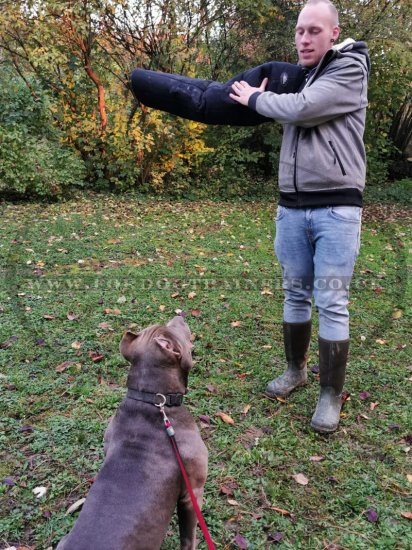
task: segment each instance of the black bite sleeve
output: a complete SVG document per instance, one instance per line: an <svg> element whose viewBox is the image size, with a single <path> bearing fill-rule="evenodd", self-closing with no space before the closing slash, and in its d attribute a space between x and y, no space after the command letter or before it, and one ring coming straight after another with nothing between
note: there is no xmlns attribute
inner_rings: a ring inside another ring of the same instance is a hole
<svg viewBox="0 0 412 550"><path fill-rule="evenodd" d="M229 95L232 91L231 86L233 82L243 80L255 87L259 87L264 77L269 79L266 90L279 94L297 92L304 78L306 71L298 65L280 62L269 62L246 71L234 77L226 83L222 83L143 69L135 69L131 75L131 88L136 99L146 106L160 110L185 118L207 124L245 126L251 126L274 120L263 116L231 99Z"/></svg>

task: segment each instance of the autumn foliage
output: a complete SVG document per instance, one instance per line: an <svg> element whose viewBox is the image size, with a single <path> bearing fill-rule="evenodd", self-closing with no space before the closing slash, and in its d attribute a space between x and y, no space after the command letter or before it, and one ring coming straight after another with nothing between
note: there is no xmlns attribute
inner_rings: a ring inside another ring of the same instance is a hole
<svg viewBox="0 0 412 550"><path fill-rule="evenodd" d="M269 60L296 61L292 37L299 5L294 2L252 2L248 0L204 2L200 0L165 2L150 0L142 2L102 0L69 1L65 0L17 1L5 0L0 15L0 59L2 63L0 109L12 114L6 119L0 114L0 158L6 162L10 150L16 157L9 167L0 169L0 192L4 194L58 196L77 186L98 190L136 190L181 195L185 193L256 194L275 176L280 140L280 126L272 125L245 129L208 127L151 110L136 104L129 87L128 74L137 66L222 81L247 68ZM386 0L364 3L354 2L340 1L342 36L368 40L373 66L370 90L371 101L366 138L370 162L370 181L385 179L388 161L395 152L389 136L397 113L406 102L411 65L409 37L411 8L408 2ZM28 107L26 120L19 120L19 106L15 96L22 98ZM40 113L42 128L32 129L36 114ZM239 178L253 183L239 185ZM55 165L54 157L64 158Z"/></svg>

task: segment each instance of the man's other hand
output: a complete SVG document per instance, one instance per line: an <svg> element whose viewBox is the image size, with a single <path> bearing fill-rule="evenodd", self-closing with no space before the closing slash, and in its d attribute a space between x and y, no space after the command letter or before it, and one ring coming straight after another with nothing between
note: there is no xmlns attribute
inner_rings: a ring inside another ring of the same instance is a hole
<svg viewBox="0 0 412 550"><path fill-rule="evenodd" d="M243 105L248 106L250 96L257 92L264 92L268 82L268 78L264 78L260 86L258 87L253 87L249 85L246 81L237 81L232 84L232 88L233 92L229 94L230 98L238 102Z"/></svg>

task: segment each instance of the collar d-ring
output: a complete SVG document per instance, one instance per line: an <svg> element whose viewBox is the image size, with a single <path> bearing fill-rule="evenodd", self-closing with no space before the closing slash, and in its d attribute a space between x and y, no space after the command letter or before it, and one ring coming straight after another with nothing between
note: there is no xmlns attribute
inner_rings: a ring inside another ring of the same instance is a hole
<svg viewBox="0 0 412 550"><path fill-rule="evenodd" d="M154 403L156 407L160 407L158 408L164 407L164 406L166 403L166 397L165 395L160 393L156 393L156 397L160 397L162 400L162 401L158 403Z"/></svg>

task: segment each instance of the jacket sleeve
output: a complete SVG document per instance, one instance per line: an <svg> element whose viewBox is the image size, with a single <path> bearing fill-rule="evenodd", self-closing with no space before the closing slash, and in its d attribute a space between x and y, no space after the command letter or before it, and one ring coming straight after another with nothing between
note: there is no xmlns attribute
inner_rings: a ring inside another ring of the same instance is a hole
<svg viewBox="0 0 412 550"><path fill-rule="evenodd" d="M178 75L141 69L136 69L132 72L130 84L135 98L146 106L161 110L185 118L208 124L247 126L255 125L270 121L272 117L265 116L236 102L229 97L232 83L237 80L244 80L253 86L259 86L265 77L269 77L268 88L274 94L283 94L297 91L302 82L305 75L305 70L296 65L280 62L270 62L251 69L234 77L226 83L219 83L214 81L190 78Z"/></svg>
<svg viewBox="0 0 412 550"><path fill-rule="evenodd" d="M334 63L329 66L324 73L300 92L280 95L275 95L270 92L263 92L259 94L253 94L249 103L250 108L255 108L258 113L284 124L290 124L306 128L319 125L329 120L360 109L367 106L367 75L360 64L356 62L351 62L345 66Z"/></svg>

